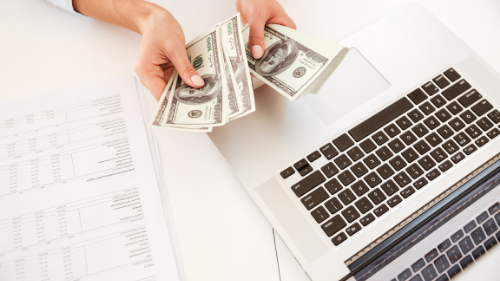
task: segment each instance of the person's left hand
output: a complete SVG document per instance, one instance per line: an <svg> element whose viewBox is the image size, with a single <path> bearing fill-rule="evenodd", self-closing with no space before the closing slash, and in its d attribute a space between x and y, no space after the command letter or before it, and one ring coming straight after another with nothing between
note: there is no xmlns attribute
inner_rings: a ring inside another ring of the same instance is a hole
<svg viewBox="0 0 500 281"><path fill-rule="evenodd" d="M250 28L249 41L250 48L252 55L255 59L260 59L264 53L265 49L264 32L264 26L267 24L279 24L291 28L296 29L296 26L294 22L287 14L281 5L275 0L237 0L236 5L237 10L241 13L241 19L244 26L247 22Z"/></svg>

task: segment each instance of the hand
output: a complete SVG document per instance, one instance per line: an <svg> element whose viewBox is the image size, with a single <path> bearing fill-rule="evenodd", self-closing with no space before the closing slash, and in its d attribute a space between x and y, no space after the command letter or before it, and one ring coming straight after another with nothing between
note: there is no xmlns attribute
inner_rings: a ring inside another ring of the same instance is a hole
<svg viewBox="0 0 500 281"><path fill-rule="evenodd" d="M249 23L250 30L249 39L249 43L252 56L256 59L260 59L264 53L265 49L264 32L264 28L265 24L279 24L291 28L296 29L296 26L292 19L288 16L282 6L275 0L237 0L236 5L237 10L241 13L241 17L243 25Z"/></svg>
<svg viewBox="0 0 500 281"><path fill-rule="evenodd" d="M150 91L158 102L172 74L175 67L183 81L191 87L198 88L204 85L204 81L198 74L192 66L188 59L185 47L185 38L181 26L169 12L157 6L157 11L151 13L139 26L140 32L143 36L138 57L136 61L135 70L136 74L140 77L142 84Z"/></svg>

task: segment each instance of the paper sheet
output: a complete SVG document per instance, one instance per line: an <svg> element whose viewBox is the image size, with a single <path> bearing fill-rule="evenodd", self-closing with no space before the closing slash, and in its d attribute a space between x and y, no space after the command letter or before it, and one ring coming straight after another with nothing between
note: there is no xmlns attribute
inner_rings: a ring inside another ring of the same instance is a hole
<svg viewBox="0 0 500 281"><path fill-rule="evenodd" d="M153 161L155 157L141 111L142 102L139 98L137 85L133 75L97 84L74 88L54 93L0 103L0 280L110 280L133 281L178 280L181 272L176 265L176 251L171 242L172 236L165 216L169 206L163 206L159 186L161 181Z"/></svg>

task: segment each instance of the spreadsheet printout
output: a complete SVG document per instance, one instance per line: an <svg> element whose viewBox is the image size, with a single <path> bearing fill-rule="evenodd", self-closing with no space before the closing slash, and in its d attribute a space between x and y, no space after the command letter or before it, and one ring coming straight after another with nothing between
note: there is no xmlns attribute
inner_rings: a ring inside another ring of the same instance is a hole
<svg viewBox="0 0 500 281"><path fill-rule="evenodd" d="M39 281L58 280L112 280L137 281L179 280L179 272L161 194L150 146L143 117L135 77L129 76L108 81L24 99L0 102L0 280L35 280Z"/></svg>

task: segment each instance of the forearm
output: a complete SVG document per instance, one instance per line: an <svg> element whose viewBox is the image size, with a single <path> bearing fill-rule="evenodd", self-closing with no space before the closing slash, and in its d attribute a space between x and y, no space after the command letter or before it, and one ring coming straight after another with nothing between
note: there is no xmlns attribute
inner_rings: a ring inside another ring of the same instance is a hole
<svg viewBox="0 0 500 281"><path fill-rule="evenodd" d="M105 22L125 28L140 34L143 34L149 24L151 17L160 17L169 12L155 4L140 0L73 0L73 6L76 11L82 14Z"/></svg>

